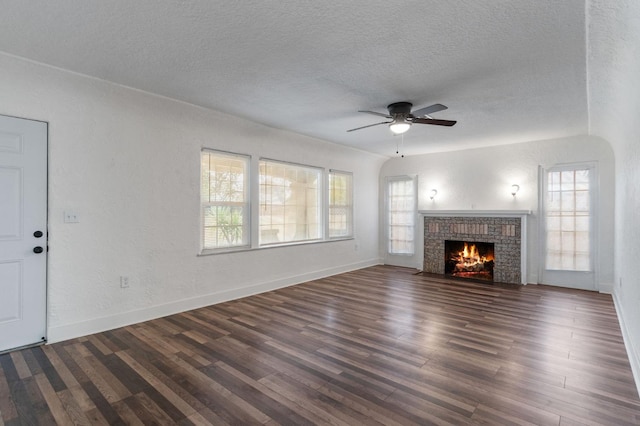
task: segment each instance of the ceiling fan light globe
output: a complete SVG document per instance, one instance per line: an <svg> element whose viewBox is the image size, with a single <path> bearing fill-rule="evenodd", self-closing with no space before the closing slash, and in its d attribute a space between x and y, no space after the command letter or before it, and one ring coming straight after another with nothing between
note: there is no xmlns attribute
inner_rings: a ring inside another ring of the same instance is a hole
<svg viewBox="0 0 640 426"><path fill-rule="evenodd" d="M403 121L404 122L395 122L390 124L389 127L391 131L395 134L400 134L404 133L410 129L411 125L411 124L407 122Z"/></svg>

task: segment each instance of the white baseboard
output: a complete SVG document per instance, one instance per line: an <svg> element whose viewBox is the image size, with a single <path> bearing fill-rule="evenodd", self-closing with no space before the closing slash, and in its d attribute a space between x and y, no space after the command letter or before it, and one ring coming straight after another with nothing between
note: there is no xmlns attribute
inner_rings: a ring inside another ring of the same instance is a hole
<svg viewBox="0 0 640 426"><path fill-rule="evenodd" d="M632 340L625 322L621 304L618 298L619 296L618 292L613 292L613 298L614 304L621 329L632 372L638 393L640 396L640 353L634 346L634 341Z"/></svg>
<svg viewBox="0 0 640 426"><path fill-rule="evenodd" d="M614 283L612 282L610 283L599 283L598 285L598 289L599 293L609 294L613 294L614 290Z"/></svg>
<svg viewBox="0 0 640 426"><path fill-rule="evenodd" d="M48 328L47 343L54 343L70 339L113 329L174 314L265 292L305 282L376 265L383 264L382 259L378 258L332 268L325 269L249 286L190 298L148 308L121 313L114 315Z"/></svg>

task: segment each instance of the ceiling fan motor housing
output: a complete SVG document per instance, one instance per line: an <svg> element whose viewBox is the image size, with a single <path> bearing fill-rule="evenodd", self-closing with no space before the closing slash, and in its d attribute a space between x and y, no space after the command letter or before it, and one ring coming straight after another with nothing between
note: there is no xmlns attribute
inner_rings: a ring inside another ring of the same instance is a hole
<svg viewBox="0 0 640 426"><path fill-rule="evenodd" d="M397 102L388 105L388 109L389 113L392 117L397 117L398 115L403 116L407 116L411 114L412 103L406 102Z"/></svg>

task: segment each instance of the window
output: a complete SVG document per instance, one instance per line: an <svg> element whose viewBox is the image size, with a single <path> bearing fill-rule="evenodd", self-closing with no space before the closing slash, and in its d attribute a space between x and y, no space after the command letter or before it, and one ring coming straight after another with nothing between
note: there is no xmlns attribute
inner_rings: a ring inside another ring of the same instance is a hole
<svg viewBox="0 0 640 426"><path fill-rule="evenodd" d="M415 192L415 182L413 178L406 176L400 177L387 178L387 204L388 214L387 218L388 226L388 254L403 254L410 255L414 254L416 201Z"/></svg>
<svg viewBox="0 0 640 426"><path fill-rule="evenodd" d="M245 156L208 150L203 150L201 154L201 193L202 235L202 250L249 246L249 214L250 210L249 206L248 183L249 157Z"/></svg>
<svg viewBox="0 0 640 426"><path fill-rule="evenodd" d="M592 170L588 168L566 168L562 169L551 169L547 174L545 213L546 247L546 269L553 270L576 271L591 271L591 180Z"/></svg>
<svg viewBox="0 0 640 426"><path fill-rule="evenodd" d="M259 165L259 213L260 245L302 241L317 240L322 238L322 221L321 184L322 170L317 168L262 159Z"/></svg>
<svg viewBox="0 0 640 426"><path fill-rule="evenodd" d="M326 241L333 239L349 238L353 236L353 173L329 170L326 176L323 168L302 165L267 159L252 162L250 156L207 149L201 151L201 250L205 255L240 249L254 249L284 244ZM249 191L250 181L256 189Z"/></svg>
<svg viewBox="0 0 640 426"><path fill-rule="evenodd" d="M342 172L331 170L329 173L329 207L328 211L329 217L329 238L345 238L353 236L353 181L351 173Z"/></svg>

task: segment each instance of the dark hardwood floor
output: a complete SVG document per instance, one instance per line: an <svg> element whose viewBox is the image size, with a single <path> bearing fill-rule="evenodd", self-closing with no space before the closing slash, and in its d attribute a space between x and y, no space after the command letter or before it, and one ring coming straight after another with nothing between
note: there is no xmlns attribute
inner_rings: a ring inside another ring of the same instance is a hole
<svg viewBox="0 0 640 426"><path fill-rule="evenodd" d="M314 424L351 425L499 424L540 425L640 425L640 404L610 295L533 285L512 288L414 275L412 269L378 266L60 343L0 355L0 425L31 424L185 424L295 425Z"/></svg>

